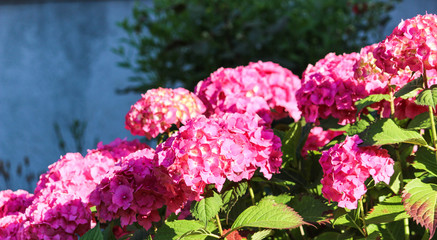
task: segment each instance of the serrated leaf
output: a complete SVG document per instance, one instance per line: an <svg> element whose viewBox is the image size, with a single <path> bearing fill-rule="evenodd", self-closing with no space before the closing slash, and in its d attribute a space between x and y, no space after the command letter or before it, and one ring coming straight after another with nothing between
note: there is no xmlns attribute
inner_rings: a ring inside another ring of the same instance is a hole
<svg viewBox="0 0 437 240"><path fill-rule="evenodd" d="M191 210L192 215L197 219L205 223L205 224L219 212L223 204L221 196L218 193L214 192L213 196L204 198L200 201L194 203Z"/></svg>
<svg viewBox="0 0 437 240"><path fill-rule="evenodd" d="M429 129L431 126L431 121L428 112L425 112L418 115L411 120L407 127L409 129L419 130L420 129ZM434 115L434 121L437 122L437 119Z"/></svg>
<svg viewBox="0 0 437 240"><path fill-rule="evenodd" d="M346 132L347 135L352 136L360 133L367 129L367 127L371 124L367 121L362 119L356 122L352 125L349 128Z"/></svg>
<svg viewBox="0 0 437 240"><path fill-rule="evenodd" d="M390 95L386 94L372 94L374 95L370 95L363 99L361 99L355 102L355 105L357 109L357 114L363 109L371 105L371 104L379 102L383 100L390 100Z"/></svg>
<svg viewBox="0 0 437 240"><path fill-rule="evenodd" d="M406 130L401 128L391 119L380 119L373 123L364 131L358 135L363 142L360 146L382 145L389 144L405 143L409 143L417 145L427 145L425 140L418 132L410 130Z"/></svg>
<svg viewBox="0 0 437 240"><path fill-rule="evenodd" d="M262 240L269 236L273 233L273 230L269 229L265 230L259 231L255 233L251 236L251 240Z"/></svg>
<svg viewBox="0 0 437 240"><path fill-rule="evenodd" d="M394 196L387 199L383 202L375 206L365 218L366 220L366 224L376 224L396 221L410 217L405 211L404 206L402 202L402 198L399 196Z"/></svg>
<svg viewBox="0 0 437 240"><path fill-rule="evenodd" d="M398 194L401 188L402 178L402 167L400 162L395 162L394 165L394 172L392 176L390 177L390 181L389 186L392 191L396 194Z"/></svg>
<svg viewBox="0 0 437 240"><path fill-rule="evenodd" d="M221 209L225 212L229 212L235 204L238 199L244 195L245 195L248 187L248 183L246 182L239 182L238 184L222 193L221 194L223 204Z"/></svg>
<svg viewBox="0 0 437 240"><path fill-rule="evenodd" d="M91 229L87 232L81 237L78 239L83 240L103 240L103 234L100 228L100 224L98 222L97 225L92 229Z"/></svg>
<svg viewBox="0 0 437 240"><path fill-rule="evenodd" d="M172 222L166 222L163 226L159 227L153 240L176 240L183 236L183 239L196 240L211 239L215 239L204 234L206 233L210 233L217 229L214 224L209 224L207 228L205 229L203 223L197 221L191 220L177 220ZM207 231L203 231L203 235L200 231L203 230ZM195 233L195 231L199 231ZM193 234L195 235L188 235Z"/></svg>
<svg viewBox="0 0 437 240"><path fill-rule="evenodd" d="M416 169L421 169L426 171L434 175L435 176L437 176L437 167L436 158L433 152L427 148L421 147L417 150L415 160L416 160L413 165Z"/></svg>
<svg viewBox="0 0 437 240"><path fill-rule="evenodd" d="M431 106L431 107L435 108L437 104L437 86L434 85L431 89L426 89L419 93L417 97L416 98L415 103L419 105Z"/></svg>
<svg viewBox="0 0 437 240"><path fill-rule="evenodd" d="M414 179L405 186L402 196L406 212L417 222L424 227L430 231L430 239L432 238L435 232L437 225L437 185L428 183L424 183L419 179Z"/></svg>
<svg viewBox="0 0 437 240"><path fill-rule="evenodd" d="M256 206L252 206L248 208L239 215L233 224L232 229L244 227L256 227L274 229L290 229L301 226L305 223L302 219L293 209L283 204L277 203L271 199L262 199Z"/></svg>
<svg viewBox="0 0 437 240"><path fill-rule="evenodd" d="M296 151L298 147L300 136L301 138L301 133L302 129L300 123L301 122L298 122L290 124L290 129L284 133L283 132L282 145L281 149L283 153L282 159L283 158L283 167L296 159Z"/></svg>
<svg viewBox="0 0 437 240"><path fill-rule="evenodd" d="M265 197L265 199L271 199L275 201L277 203L285 204L286 205L291 201L292 197L291 195L285 194L280 194L282 195L274 196L270 195L270 196Z"/></svg>
<svg viewBox="0 0 437 240"><path fill-rule="evenodd" d="M311 223L321 222L326 220L326 217L324 217L324 213L331 209L325 204L325 202L321 199L317 199L312 196L306 195L305 195L301 197L296 197L291 200L290 206L302 216L303 220L307 222L313 222Z"/></svg>
<svg viewBox="0 0 437 240"><path fill-rule="evenodd" d="M405 99L413 96L410 94L415 94L417 90L419 90L423 89L423 77L421 76L411 81L406 84L393 95L397 98L400 97Z"/></svg>

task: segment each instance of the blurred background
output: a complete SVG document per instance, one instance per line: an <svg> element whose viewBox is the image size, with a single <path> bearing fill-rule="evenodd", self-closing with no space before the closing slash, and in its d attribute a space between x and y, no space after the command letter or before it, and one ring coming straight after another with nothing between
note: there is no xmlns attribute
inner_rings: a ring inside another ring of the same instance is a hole
<svg viewBox="0 0 437 240"><path fill-rule="evenodd" d="M87 149L94 149L101 140L105 145L117 138L136 139L124 127L125 114L147 89L159 86L173 87L180 86L193 90L196 83L220 67L234 67L258 60L277 62L300 76L308 64L313 64L330 52L340 53L358 51L363 46L383 40L401 20L413 17L418 14L437 13L437 1L421 0L282 0L261 1L257 0L238 1L226 0L157 1L109 0L82 1L54 0L0 0L0 189L24 189L32 192L40 174L47 171L47 167L67 152L80 152L85 155Z"/></svg>

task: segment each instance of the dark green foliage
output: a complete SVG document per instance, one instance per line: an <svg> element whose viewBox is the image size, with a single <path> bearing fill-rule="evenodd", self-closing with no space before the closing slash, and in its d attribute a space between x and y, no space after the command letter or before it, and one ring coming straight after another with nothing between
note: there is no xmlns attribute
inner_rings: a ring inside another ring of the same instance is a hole
<svg viewBox="0 0 437 240"><path fill-rule="evenodd" d="M397 0L323 0L295 0L247 1L219 0L205 1L201 0L183 1L157 0L150 6L137 5L133 10L132 18L123 20L119 24L128 35L114 51L124 59L118 65L134 70L134 76L130 78L133 84L119 91L123 93L132 92L144 93L149 88L183 86L192 91L198 81L205 79L214 71L221 67L235 67L259 60L276 62L300 76L309 63L313 64L331 51L339 54L357 51L364 46L375 42L383 38L381 31L389 19L388 14Z"/></svg>

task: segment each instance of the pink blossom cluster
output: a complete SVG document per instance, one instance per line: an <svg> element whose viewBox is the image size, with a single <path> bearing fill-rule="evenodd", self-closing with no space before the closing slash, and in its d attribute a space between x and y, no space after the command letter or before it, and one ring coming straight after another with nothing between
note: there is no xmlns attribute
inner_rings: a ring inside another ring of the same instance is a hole
<svg viewBox="0 0 437 240"><path fill-rule="evenodd" d="M132 134L137 135L145 136L149 139L153 138L169 130L174 123L178 128L181 124L185 124L187 120L188 120L202 114L206 110L203 104L196 95L185 89L181 88L174 89L164 88L150 89L144 94L142 94L142 98L132 105L130 110L126 116L126 127Z"/></svg>
<svg viewBox="0 0 437 240"><path fill-rule="evenodd" d="M5 190L0 192L0 239L11 240L16 240L23 239L24 237L23 229L22 224L25 219L24 213L27 207L31 205L34 198L33 194L31 194L24 190L10 191L12 190Z"/></svg>
<svg viewBox="0 0 437 240"><path fill-rule="evenodd" d="M302 152L301 151L302 156L306 156L308 153L308 151L315 150L321 150L319 149L329 143L332 139L338 136L343 134L343 131L323 130L323 128L321 127L316 126L311 129L308 136L304 146L303 145Z"/></svg>
<svg viewBox="0 0 437 240"><path fill-rule="evenodd" d="M397 91L410 81L420 76L419 72L415 73L408 69L398 69L396 76L385 72L376 65L376 60L373 55L373 51L379 44L374 44L361 49L360 55L360 59L355 66L355 78L362 82L363 80L366 85L366 91L372 94L390 94L390 86L394 87L393 91ZM409 98L397 98L394 100L395 110L395 118L402 119L408 118L412 119L419 114L427 111L429 109L425 106L422 106L415 104L415 97ZM375 109L386 118L390 116L390 105L388 101L383 101L370 106ZM436 70L428 70L428 81L430 85L436 83L437 76Z"/></svg>
<svg viewBox="0 0 437 240"><path fill-rule="evenodd" d="M220 117L212 116L208 118L201 116L189 122L184 126L180 128L178 133L168 139L157 147L157 157L160 165L167 167L170 175L177 183L183 181L196 194L189 200L199 200L206 184L213 184L220 191L226 179L237 182L243 179L250 179L258 167L268 180L274 173L278 172L282 162L281 142L279 138L273 134L272 130L262 126L262 119L256 115L252 115L236 113L226 113Z"/></svg>
<svg viewBox="0 0 437 240"><path fill-rule="evenodd" d="M153 149L144 149L130 154L122 161L117 164L112 174L103 179L92 193L90 199L91 203L97 207L97 216L102 221L109 221L120 218L121 226L127 226L136 221L147 230L152 226L152 222L156 222L160 220L158 209L165 205L172 212L177 212L185 204L186 200L183 194L183 189L180 189L178 185L173 184L165 168L158 165L155 159L155 153Z"/></svg>
<svg viewBox="0 0 437 240"><path fill-rule="evenodd" d="M361 99L369 95L365 88L365 84L354 78L354 64L358 61L360 56L356 53L337 55L333 53L328 53L325 58L320 60L314 65L309 65L303 74L302 81L302 87L297 91L296 96L298 104L303 116L307 122L313 122L317 123L319 119L325 119L331 116L339 120L339 124L343 125L354 122L356 117L356 108L354 104L357 100Z"/></svg>
<svg viewBox="0 0 437 240"><path fill-rule="evenodd" d="M68 153L55 163L49 166L49 171L41 176L33 195L23 191L3 191L0 195L0 214L10 214L0 219L0 238L5 239L18 239L22 240L35 239L77 239L77 235L82 235L91 228L93 224L89 201L89 196L91 192L106 174L110 173L117 162L130 153L140 149L149 148L146 144L141 143L137 140L131 141L118 139L107 145L99 144L97 149L88 151L88 154L84 157L79 153Z"/></svg>
<svg viewBox="0 0 437 240"><path fill-rule="evenodd" d="M324 175L321 181L322 185L322 192L325 198L331 201L336 201L341 208L356 209L358 200L366 193L367 189L365 185L366 179L372 176L376 183L381 182L389 184L390 178L394 172L394 162L390 157L387 150L378 148L374 146L366 147L361 147L357 146L363 141L357 135L350 137L348 135L343 143L337 144L322 153L322 156L319 161L322 167Z"/></svg>
<svg viewBox="0 0 437 240"><path fill-rule="evenodd" d="M408 68L412 71L417 72L415 71L421 72L425 69L437 69L437 38L435 34L437 30L437 15L431 14L427 14L425 15L419 15L413 18L402 21L384 41L380 42L378 46L374 51L374 56L376 60L375 64L384 71L391 74L397 74L398 70Z"/></svg>
<svg viewBox="0 0 437 240"><path fill-rule="evenodd" d="M256 114L263 118L266 123L270 123L272 119L278 119L290 116L296 121L300 119L301 114L297 106L295 93L301 86L299 77L295 75L289 70L271 62L260 62L251 63L247 66L240 66L236 68L221 68L214 72L204 81L200 81L196 87L195 92L204 103L207 108L206 115L217 114L222 114L226 112Z"/></svg>
<svg viewBox="0 0 437 240"><path fill-rule="evenodd" d="M32 203L34 197L33 194L26 192L28 191L22 190L13 191L11 190L3 190L5 191L0 191L0 218L4 217L8 215L14 215L20 213L24 213L25 209Z"/></svg>

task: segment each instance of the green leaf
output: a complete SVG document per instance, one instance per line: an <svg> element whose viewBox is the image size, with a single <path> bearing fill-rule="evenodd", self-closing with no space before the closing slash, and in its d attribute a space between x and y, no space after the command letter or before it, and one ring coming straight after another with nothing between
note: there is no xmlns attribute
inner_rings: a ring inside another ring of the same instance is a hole
<svg viewBox="0 0 437 240"><path fill-rule="evenodd" d="M429 116L429 112L425 112L418 115L413 119L412 119L407 128L410 129L418 130L423 129L427 129L431 128L431 121ZM434 115L434 121L437 122L437 119Z"/></svg>
<svg viewBox="0 0 437 240"><path fill-rule="evenodd" d="M232 229L244 227L256 227L274 229L290 229L298 227L305 223L299 215L291 208L283 204L277 203L271 199L262 199L256 206L252 206L248 208L240 214L232 225Z"/></svg>
<svg viewBox="0 0 437 240"><path fill-rule="evenodd" d="M403 200L405 209L408 214L417 222L424 227L430 231L430 239L432 238L435 232L437 225L437 185L428 183L424 183L419 179L414 179L405 186L403 193Z"/></svg>
<svg viewBox="0 0 437 240"><path fill-rule="evenodd" d="M422 105L430 106L434 108L436 107L437 101L437 87L435 86L434 86L430 89L426 89L419 93L419 94L416 98L415 104Z"/></svg>
<svg viewBox="0 0 437 240"><path fill-rule="evenodd" d="M368 121L361 119L360 120L356 122L352 125L349 128L346 132L346 133L348 136L352 136L360 133L367 129L367 127L371 124Z"/></svg>
<svg viewBox="0 0 437 240"><path fill-rule="evenodd" d="M239 183L231 188L222 193L221 194L223 204L221 208L225 212L229 212L238 200L238 199L246 194L248 186L248 182L239 182Z"/></svg>
<svg viewBox="0 0 437 240"><path fill-rule="evenodd" d="M316 240L331 240L338 239L338 236L341 234L337 232L322 232L324 233L320 234L313 239Z"/></svg>
<svg viewBox="0 0 437 240"><path fill-rule="evenodd" d="M361 99L355 102L355 105L357 109L357 114L363 109L371 105L371 104L379 102L383 100L390 100L390 95L386 94L372 94L374 95L370 95L363 99Z"/></svg>
<svg viewBox="0 0 437 240"><path fill-rule="evenodd" d="M292 196L288 194L281 194L277 196L275 196L271 195L264 198L267 199L271 199L275 201L277 203L285 204L286 205L292 200Z"/></svg>
<svg viewBox="0 0 437 240"><path fill-rule="evenodd" d="M402 167L400 162L396 161L394 164L394 172L392 176L390 177L390 181L389 186L393 193L398 194L401 188L402 178Z"/></svg>
<svg viewBox="0 0 437 240"><path fill-rule="evenodd" d="M299 140L301 136L302 129L300 123L301 122L298 122L290 124L290 129L284 133L282 133L283 137L281 138L282 142L282 146L281 149L283 153L283 167L296 159L296 152L299 142Z"/></svg>
<svg viewBox="0 0 437 240"><path fill-rule="evenodd" d="M325 202L321 199L317 199L312 196L306 195L305 195L301 197L296 197L291 201L290 206L301 215L304 221L309 222L316 223L322 222L327 220L325 216L324 218L324 213L331 209L325 204Z"/></svg>
<svg viewBox="0 0 437 240"><path fill-rule="evenodd" d="M417 150L415 160L416 160L413 165L416 169L420 169L425 170L435 176L437 176L437 167L436 158L433 152L427 148L421 147Z"/></svg>
<svg viewBox="0 0 437 240"><path fill-rule="evenodd" d="M378 225L378 228L382 235L382 239L386 240L394 240L403 239L405 236L404 228L405 228L403 221L395 221L397 222L392 222Z"/></svg>
<svg viewBox="0 0 437 240"><path fill-rule="evenodd" d="M213 196L204 198L200 201L194 203L191 209L191 212L194 217L199 220L205 223L205 224L219 212L223 204L222 199L220 195L214 191L214 192Z"/></svg>
<svg viewBox="0 0 437 240"><path fill-rule="evenodd" d="M81 237L78 239L83 240L103 240L103 236L102 232L100 228L100 223L96 223L98 224L92 229L87 232Z"/></svg>
<svg viewBox="0 0 437 240"><path fill-rule="evenodd" d="M183 239L196 240L211 239L215 239L209 236L216 228L213 224L209 224L207 228L204 228L204 224L197 221L191 220L178 220L171 222L166 222L163 226L159 227L153 240L175 240L180 239L183 235Z"/></svg>
<svg viewBox="0 0 437 240"><path fill-rule="evenodd" d="M405 211L404 206L402 200L400 196L394 196L387 199L383 202L375 206L365 218L366 220L366 224L376 224L396 221L410 217Z"/></svg>
<svg viewBox="0 0 437 240"><path fill-rule="evenodd" d="M251 236L251 240L262 240L271 235L272 233L273 235L273 230L269 229L265 230L259 231L255 233Z"/></svg>
<svg viewBox="0 0 437 240"><path fill-rule="evenodd" d="M364 131L358 135L363 142L360 146L382 145L389 144L405 143L409 143L419 145L427 145L427 143L423 137L419 133L415 131L402 129L391 119L380 119L373 123Z"/></svg>
<svg viewBox="0 0 437 240"><path fill-rule="evenodd" d="M400 97L405 99L408 98L415 96L416 92L417 91L423 89L423 77L421 76L411 81L406 84L393 95L397 98Z"/></svg>

